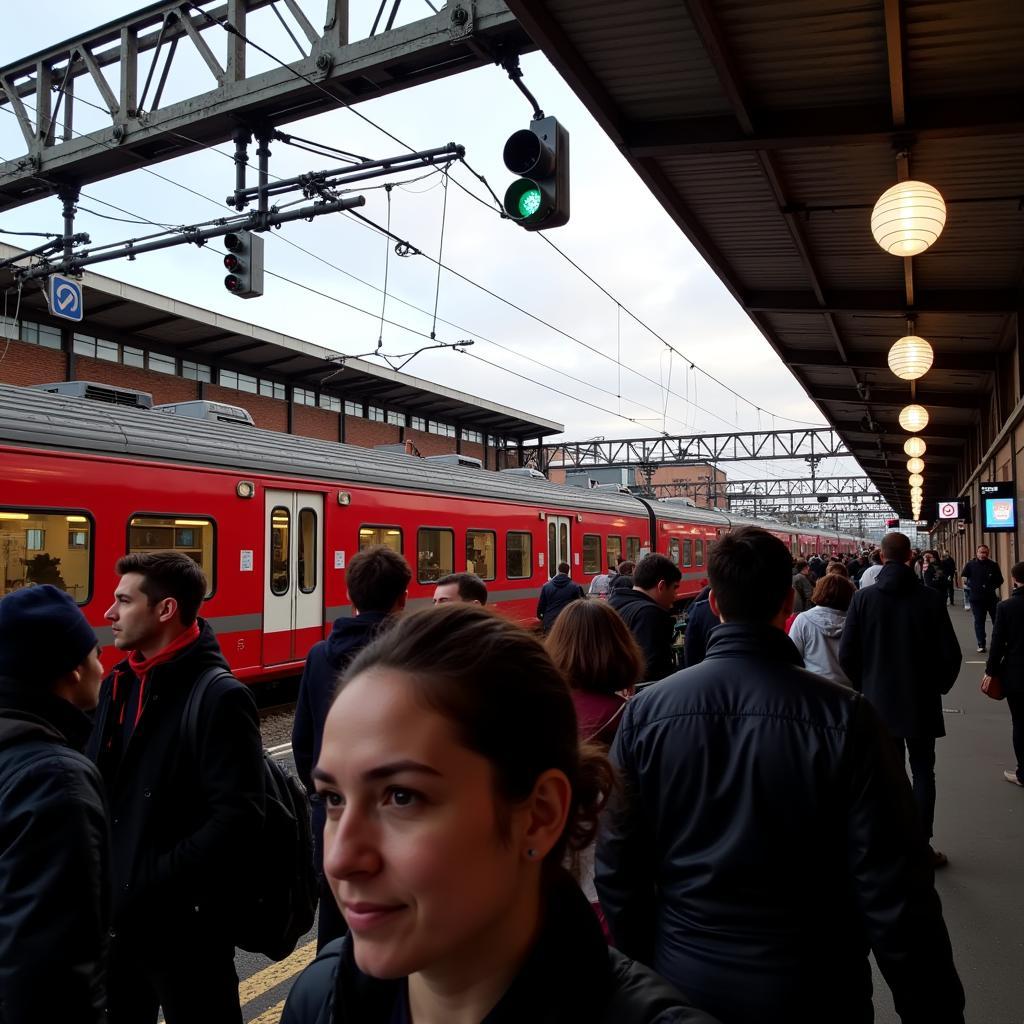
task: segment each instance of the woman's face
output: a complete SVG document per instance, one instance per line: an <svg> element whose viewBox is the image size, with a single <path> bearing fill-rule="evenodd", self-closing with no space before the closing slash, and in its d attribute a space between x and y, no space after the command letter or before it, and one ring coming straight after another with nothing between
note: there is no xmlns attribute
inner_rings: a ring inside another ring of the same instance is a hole
<svg viewBox="0 0 1024 1024"><path fill-rule="evenodd" d="M511 809L511 839L499 835L491 762L461 745L450 720L416 702L409 676L393 669L373 668L353 679L336 699L326 721L321 756L314 773L317 791L325 804L324 867L330 886L353 934L355 957L361 971L383 979L469 963L485 948L499 946L511 920L521 920L525 904L536 913L539 887L538 872L525 856L529 813Z"/></svg>

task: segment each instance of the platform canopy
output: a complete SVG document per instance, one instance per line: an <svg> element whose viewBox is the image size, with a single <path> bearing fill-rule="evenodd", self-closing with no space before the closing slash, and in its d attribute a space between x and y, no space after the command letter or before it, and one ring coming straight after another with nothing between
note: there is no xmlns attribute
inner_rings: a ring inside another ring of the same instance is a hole
<svg viewBox="0 0 1024 1024"><path fill-rule="evenodd" d="M867 0L646 0L596 4L588 0L507 0L513 12L748 314L895 509L909 517L911 504L900 410L914 401L927 408L924 501L955 494L977 465L996 430L982 429L983 417L1000 424L1011 414L1013 375L1024 372L1017 355L1024 264L1024 4L1017 0ZM880 195L901 180L921 180L937 188L946 205L946 225L932 247L912 258L889 254L873 239L870 215ZM887 355L895 342L909 333L926 338L935 353L932 368L913 386L890 371Z"/></svg>

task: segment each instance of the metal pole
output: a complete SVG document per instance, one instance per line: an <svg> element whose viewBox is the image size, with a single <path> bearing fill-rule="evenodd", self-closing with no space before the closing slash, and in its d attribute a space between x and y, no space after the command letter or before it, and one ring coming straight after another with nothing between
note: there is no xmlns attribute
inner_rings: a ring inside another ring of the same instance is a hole
<svg viewBox="0 0 1024 1024"><path fill-rule="evenodd" d="M74 222L77 202L79 197L79 187L74 185L66 185L59 188L58 195L63 205L63 247L65 260L71 260L74 238Z"/></svg>
<svg viewBox="0 0 1024 1024"><path fill-rule="evenodd" d="M246 188L247 147L251 139L251 132L241 128L235 135L235 152L234 156L235 168L235 188L233 206L239 211L243 210L246 204L245 194Z"/></svg>

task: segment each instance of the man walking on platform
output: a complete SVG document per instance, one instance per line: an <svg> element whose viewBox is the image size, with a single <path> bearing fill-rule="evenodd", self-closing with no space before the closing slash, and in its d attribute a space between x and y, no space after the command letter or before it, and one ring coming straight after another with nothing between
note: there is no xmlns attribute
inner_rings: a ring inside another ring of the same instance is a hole
<svg viewBox="0 0 1024 1024"><path fill-rule="evenodd" d="M1016 760L1016 769L1003 771L1005 780L1024 788L1024 562L1018 562L1011 569L1013 588L1011 597L997 606L990 653L985 668L986 677L997 682L1005 698L1011 714L1013 747Z"/></svg>
<svg viewBox="0 0 1024 1024"><path fill-rule="evenodd" d="M115 601L106 614L118 649L130 653L103 682L89 750L106 783L111 812L114 896L109 987L109 1024L155 1024L161 1007L167 1024L238 1024L242 1021L234 959L234 913L245 890L244 870L262 836L265 796L262 744L255 701L246 687L232 679L207 690L199 707L195 742L188 738L184 720L194 686L212 671L228 669L210 625L196 616L208 587L198 563L179 551L128 554L118 561Z"/></svg>
<svg viewBox="0 0 1024 1024"><path fill-rule="evenodd" d="M646 662L644 681L649 682L660 680L675 670L672 648L675 618L670 612L676 601L682 574L678 566L664 554L650 553L641 559L633 573L633 589L614 589L609 598L609 603L620 615L633 634L645 656Z"/></svg>
<svg viewBox="0 0 1024 1024"><path fill-rule="evenodd" d="M544 633L549 633L562 609L575 600L586 598L582 586L574 582L570 576L570 565L566 562L562 562L557 565L557 573L542 587L537 606L536 615L541 622Z"/></svg>
<svg viewBox="0 0 1024 1024"><path fill-rule="evenodd" d="M783 630L793 604L790 551L766 530L742 527L714 543L709 557L710 603L722 623L710 633L705 660L638 694L627 704L611 753L625 784L613 797L597 844L596 888L616 946L627 955L651 966L706 1011L732 1024L868 1024L873 1018L869 949L873 952L903 1020L917 1024L963 1024L964 999L907 780L896 765L886 736L869 702L850 689L802 670L796 649Z"/></svg>
<svg viewBox="0 0 1024 1024"><path fill-rule="evenodd" d="M914 795L927 839L932 838L935 801L935 739L945 735L941 697L954 686L962 661L962 654L941 593L932 588L922 586L909 565L912 555L909 539L899 532L885 535L881 545L883 567L874 586L857 591L851 603L839 647L839 660L852 685L869 699L886 726L899 764L908 756ZM948 858L933 849L931 854L935 868L945 866Z"/></svg>
<svg viewBox="0 0 1024 1024"><path fill-rule="evenodd" d="M998 589L1004 581L1000 568L989 556L989 548L985 545L981 545L977 549L975 558L968 561L961 574L963 578L965 590L970 590L970 608L973 616L977 643L977 653L983 653L986 648L986 617L990 617L994 624L996 606L998 602Z"/></svg>

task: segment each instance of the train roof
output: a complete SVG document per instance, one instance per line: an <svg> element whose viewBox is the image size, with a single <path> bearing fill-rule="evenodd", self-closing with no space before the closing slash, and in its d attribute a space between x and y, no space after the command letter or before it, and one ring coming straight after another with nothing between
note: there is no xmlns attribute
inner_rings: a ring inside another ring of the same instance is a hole
<svg viewBox="0 0 1024 1024"><path fill-rule="evenodd" d="M572 487L537 478L436 463L416 457L235 424L218 423L175 416L157 411L127 408L0 383L0 442L29 447L178 463L246 472L308 478L338 484L359 484L512 502L551 505L615 515L636 515L644 504L633 495ZM717 509L683 507L645 498L660 519L717 526L760 525L788 533L857 539L822 528L793 526L738 517Z"/></svg>

